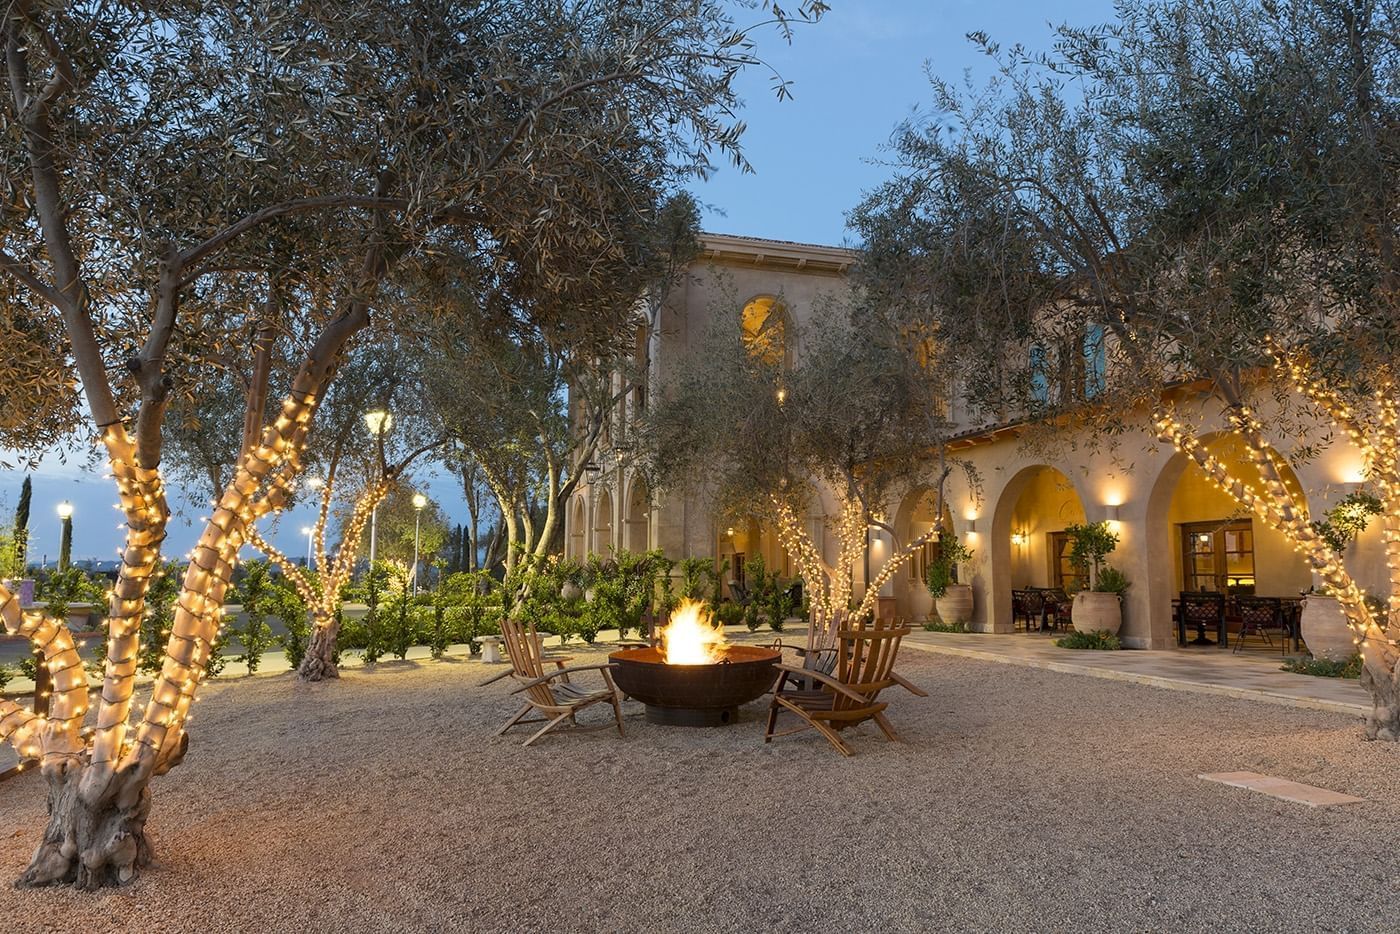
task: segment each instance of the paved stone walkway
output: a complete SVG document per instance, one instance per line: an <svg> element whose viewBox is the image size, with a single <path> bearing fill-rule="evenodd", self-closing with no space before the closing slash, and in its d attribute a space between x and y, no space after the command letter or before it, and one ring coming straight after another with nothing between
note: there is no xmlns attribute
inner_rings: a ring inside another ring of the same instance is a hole
<svg viewBox="0 0 1400 934"><path fill-rule="evenodd" d="M1278 651L1235 654L1213 649L1095 651L1059 649L1050 637L1037 634L978 634L944 633L917 630L904 640L904 646L926 651L1136 683L1189 692L1217 694L1298 707L1364 715L1371 707L1368 695L1355 680L1313 677L1281 671L1282 659Z"/></svg>

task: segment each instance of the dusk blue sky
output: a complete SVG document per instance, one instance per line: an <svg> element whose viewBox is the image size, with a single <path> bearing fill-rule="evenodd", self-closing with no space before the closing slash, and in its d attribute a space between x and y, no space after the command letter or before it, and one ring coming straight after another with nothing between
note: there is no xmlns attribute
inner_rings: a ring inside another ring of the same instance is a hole
<svg viewBox="0 0 1400 934"><path fill-rule="evenodd" d="M793 85L793 100L776 101L767 74L753 70L740 80L748 130L743 141L755 174L745 175L725 164L708 183L695 185L694 192L705 207L704 226L708 231L839 245L852 242L844 217L865 192L887 177L889 169L879 164L881 149L894 127L918 106L926 110L930 97L924 65L943 77L958 79L968 68L979 80L991 73L986 59L965 39L968 32L983 29L1004 46L1019 42L1036 51L1050 47L1053 24L1092 25L1112 18L1111 0L1066 0L1041 4L1027 0L831 0L833 11L817 26L799 28L790 47L774 33L760 33L761 52ZM35 475L30 554L33 561L56 558L59 525L54 506L65 497L75 503L75 557L114 558L121 540L111 481L81 469L81 455L64 464L51 457ZM198 532L195 520L206 508L177 498L166 554L178 557L191 547ZM466 510L457 483L448 476L421 476L419 485L458 521L466 522ZM297 530L312 519L311 510L305 507L283 517L270 537L293 556L305 553L305 540ZM0 471L0 506L8 515L18 497L21 473Z"/></svg>

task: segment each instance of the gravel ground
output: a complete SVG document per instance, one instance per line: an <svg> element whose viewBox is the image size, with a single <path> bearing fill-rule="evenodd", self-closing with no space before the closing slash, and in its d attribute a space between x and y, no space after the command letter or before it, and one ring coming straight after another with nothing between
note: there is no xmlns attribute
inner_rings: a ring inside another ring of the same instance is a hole
<svg viewBox="0 0 1400 934"><path fill-rule="evenodd" d="M811 731L763 745L760 704L728 730L652 727L629 702L626 740L606 732L566 732L528 749L490 734L514 709L502 685L477 687L487 670L479 662L386 663L326 685L303 686L284 675L209 687L186 764L158 781L151 830L160 863L129 888L101 894L0 889L2 930L123 931L807 931L1394 931L1400 882L1400 748L1362 743L1357 723L1346 717L907 651L899 669L932 692L928 700L893 691L891 716L906 742L889 745L871 725L855 733L856 757L844 760ZM41 778L32 773L0 785L0 872L17 876L36 841L43 806ZM1363 805L1316 810L1196 779L1197 773L1251 769L1363 796Z"/></svg>

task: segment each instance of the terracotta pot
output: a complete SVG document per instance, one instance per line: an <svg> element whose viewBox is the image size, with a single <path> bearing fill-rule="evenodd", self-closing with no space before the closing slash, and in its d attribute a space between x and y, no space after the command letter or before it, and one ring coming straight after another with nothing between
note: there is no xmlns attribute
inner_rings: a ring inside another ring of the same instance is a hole
<svg viewBox="0 0 1400 934"><path fill-rule="evenodd" d="M1074 628L1081 633L1106 632L1116 635L1122 624L1121 597L1117 594L1082 590L1075 594L1072 607L1071 617Z"/></svg>
<svg viewBox="0 0 1400 934"><path fill-rule="evenodd" d="M942 622L951 625L960 622L971 623L974 604L972 587L968 584L949 584L942 596L935 599L937 615Z"/></svg>
<svg viewBox="0 0 1400 934"><path fill-rule="evenodd" d="M1310 594L1305 598L1301 615L1301 633L1309 651L1314 657L1341 663L1348 661L1357 651L1353 635L1343 611L1335 598L1319 594Z"/></svg>

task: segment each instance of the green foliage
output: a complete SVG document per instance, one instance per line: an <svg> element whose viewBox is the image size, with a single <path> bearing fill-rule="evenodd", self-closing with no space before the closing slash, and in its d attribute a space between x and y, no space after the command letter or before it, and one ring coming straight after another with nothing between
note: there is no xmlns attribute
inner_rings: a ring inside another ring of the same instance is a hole
<svg viewBox="0 0 1400 934"><path fill-rule="evenodd" d="M971 560L973 553L964 543L951 534L946 533L940 537L937 552L933 560L929 562L925 574L925 583L931 595L936 599L945 596L948 586L957 582L956 571L958 564Z"/></svg>
<svg viewBox="0 0 1400 934"><path fill-rule="evenodd" d="M269 562L263 560L253 560L244 565L243 573L232 594L230 602L241 603L243 611L243 621L230 627L243 649L237 660L245 664L250 675L255 674L260 666L262 654L276 643L271 627L266 621L275 604L274 590L275 585L271 578Z"/></svg>
<svg viewBox="0 0 1400 934"><path fill-rule="evenodd" d="M730 563L726 557L717 564L714 559L705 557L683 558L678 565L681 571L680 597L694 600L707 600L718 603L724 573L729 569Z"/></svg>
<svg viewBox="0 0 1400 934"><path fill-rule="evenodd" d="M1337 662L1310 656L1286 659L1281 669L1287 672L1319 677L1349 679L1359 679L1363 666L1362 656L1358 653L1345 662Z"/></svg>
<svg viewBox="0 0 1400 934"><path fill-rule="evenodd" d="M268 597L268 611L282 621L285 631L276 641L282 649L289 664L294 670L299 667L306 653L310 635L310 626L307 608L296 587L283 580L274 584Z"/></svg>
<svg viewBox="0 0 1400 934"><path fill-rule="evenodd" d="M17 669L20 676L33 682L37 680L37 663L32 655L27 655L17 663Z"/></svg>
<svg viewBox="0 0 1400 934"><path fill-rule="evenodd" d="M966 623L962 620L958 620L951 623L946 623L941 620L935 619L930 619L923 624L926 631L956 633L963 633L968 632Z"/></svg>
<svg viewBox="0 0 1400 934"><path fill-rule="evenodd" d="M0 664L0 692L3 692L8 683L14 678L15 674L14 670L4 664Z"/></svg>
<svg viewBox="0 0 1400 934"><path fill-rule="evenodd" d="M713 608L715 615L722 625L731 626L736 626L746 621L745 608L739 604L731 601L726 601Z"/></svg>
<svg viewBox="0 0 1400 934"><path fill-rule="evenodd" d="M1090 633L1085 633L1074 630L1054 642L1059 647L1069 649L1119 651L1123 647L1117 636L1106 631L1098 631Z"/></svg>
<svg viewBox="0 0 1400 934"><path fill-rule="evenodd" d="M1122 571L1112 565L1104 564L1099 572L1097 582L1094 588L1095 592L1114 593L1123 595L1130 586L1130 582Z"/></svg>
<svg viewBox="0 0 1400 934"><path fill-rule="evenodd" d="M774 572L769 572L761 555L755 555L746 566L746 577L750 585L750 601L746 609L745 622L751 632L758 628L760 613L772 631L782 632L785 620L794 610L795 601L790 592L791 581Z"/></svg>
<svg viewBox="0 0 1400 934"><path fill-rule="evenodd" d="M1091 589L1096 589L1104 558L1114 551L1119 541L1119 536L1112 532L1107 520L1093 523L1069 525L1065 530L1071 544L1070 551L1068 556L1072 566L1088 576Z"/></svg>
<svg viewBox="0 0 1400 934"><path fill-rule="evenodd" d="M178 598L183 568L175 561L166 563L156 570L146 596L146 612L141 624L140 648L137 661L139 671L153 675L160 670L173 621L175 603Z"/></svg>
<svg viewBox="0 0 1400 934"><path fill-rule="evenodd" d="M76 603L89 603L93 605L91 622L94 628L106 611L108 584L105 579L89 577L83 570L71 566L63 570L56 570L49 573L40 580L36 597L48 604L49 612L60 619L68 615L70 605Z"/></svg>
<svg viewBox="0 0 1400 934"><path fill-rule="evenodd" d="M1324 514L1324 519L1312 521L1313 528L1336 553L1341 554L1348 544L1364 532L1372 518L1382 514L1383 506L1378 497L1368 491L1357 490L1344 497Z"/></svg>

